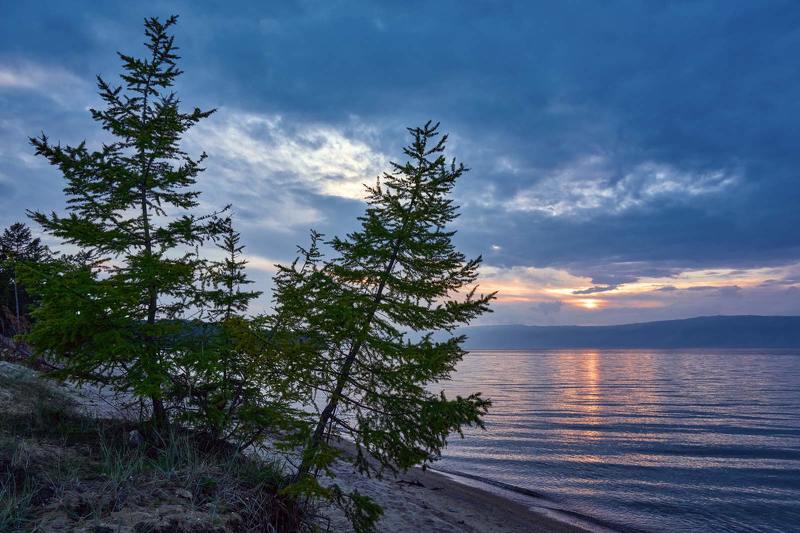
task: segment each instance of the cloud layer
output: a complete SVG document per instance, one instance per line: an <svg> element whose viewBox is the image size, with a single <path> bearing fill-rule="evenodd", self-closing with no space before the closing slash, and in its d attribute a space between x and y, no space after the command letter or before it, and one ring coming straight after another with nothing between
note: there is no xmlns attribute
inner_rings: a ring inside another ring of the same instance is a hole
<svg viewBox="0 0 800 533"><path fill-rule="evenodd" d="M371 181L402 153L406 127L434 118L450 131L452 152L472 168L455 190L464 215L458 220L458 245L471 255L485 255L485 285L503 288L493 321L533 323L601 323L733 312L800 313L796 267L800 259L800 176L800 80L792 51L800 47L800 6L791 0L762 3L703 2L505 3L464 2L334 3L307 0L281 3L244 2L234 12L222 6L173 0L151 5L44 2L20 4L0 22L0 226L24 218L24 208L63 209L58 176L32 155L26 139L43 131L67 143L102 140L85 108L97 102L92 86L95 73L110 79L119 71L114 51L141 52L141 19L150 15L182 14L176 35L186 73L177 88L185 104L220 110L187 138L187 150L209 152L208 170L200 182L206 209L233 203L252 257L254 274L267 289L272 260L288 261L310 227L332 234L350 230L362 208L360 184Z"/></svg>

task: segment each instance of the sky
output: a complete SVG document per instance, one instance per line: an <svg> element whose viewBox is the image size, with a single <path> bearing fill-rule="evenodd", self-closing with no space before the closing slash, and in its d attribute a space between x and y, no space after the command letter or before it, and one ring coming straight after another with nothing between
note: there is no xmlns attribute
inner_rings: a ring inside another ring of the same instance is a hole
<svg viewBox="0 0 800 533"><path fill-rule="evenodd" d="M64 211L63 180L45 161L36 157L27 139L42 132L61 143L99 145L104 137L87 109L100 106L94 82L96 74L112 82L120 72L116 51L142 55L143 17L180 15L175 32L184 72L176 89L185 106L218 109L186 137L184 146L191 154L208 153L207 170L199 180L204 210L231 203L250 260L249 274L266 293L255 308L268 310L274 263L290 261L312 227L331 237L351 230L364 207L362 187L402 157L408 128L434 119L450 134L449 153L470 167L453 193L462 209L455 243L469 256L483 255L480 289L500 291L493 312L479 323L560 324L610 324L722 314L800 314L800 3L793 1L460 1L413 2L261 1L248 2L17 2L6 5L0 18L0 228L26 219L26 209Z"/></svg>

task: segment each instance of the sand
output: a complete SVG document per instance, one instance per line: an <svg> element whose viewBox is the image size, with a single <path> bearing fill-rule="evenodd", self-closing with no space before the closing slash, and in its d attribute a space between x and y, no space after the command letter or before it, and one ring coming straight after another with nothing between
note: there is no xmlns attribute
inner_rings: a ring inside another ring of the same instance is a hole
<svg viewBox="0 0 800 533"><path fill-rule="evenodd" d="M385 509L378 528L382 532L468 532L494 533L551 532L562 533L611 531L603 527L547 508L547 503L537 501L524 495L504 494L502 489L497 490L465 478L457 478L430 470L414 469L396 478L368 479L343 465L336 467L337 480L343 487L356 488L379 503ZM331 531L351 531L344 517L334 512L331 516Z"/></svg>

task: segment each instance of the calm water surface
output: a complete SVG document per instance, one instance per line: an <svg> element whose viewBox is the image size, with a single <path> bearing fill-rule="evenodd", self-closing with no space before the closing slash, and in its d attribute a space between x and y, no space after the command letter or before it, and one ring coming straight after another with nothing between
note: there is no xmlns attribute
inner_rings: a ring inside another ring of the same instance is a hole
<svg viewBox="0 0 800 533"><path fill-rule="evenodd" d="M800 531L800 354L796 351L574 351L472 352L462 362L446 391L464 393L480 390L494 401L486 431L469 431L464 440L454 438L438 466L538 491L560 506L619 525L647 531Z"/></svg>

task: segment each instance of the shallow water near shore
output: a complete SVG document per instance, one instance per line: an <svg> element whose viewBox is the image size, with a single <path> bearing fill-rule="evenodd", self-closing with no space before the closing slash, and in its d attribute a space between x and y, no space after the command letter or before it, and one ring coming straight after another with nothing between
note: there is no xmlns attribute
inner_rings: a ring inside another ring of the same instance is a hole
<svg viewBox="0 0 800 533"><path fill-rule="evenodd" d="M555 505L621 527L649 531L790 531L800 529L800 352L776 350L623 350L567 350L559 351L474 351L463 360L451 381L443 384L447 392L464 394L478 390L494 402L484 431L467 430L464 440L453 437L441 460L435 467L497 481L540 494Z"/></svg>

